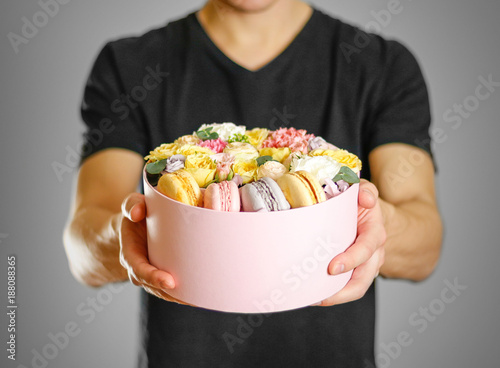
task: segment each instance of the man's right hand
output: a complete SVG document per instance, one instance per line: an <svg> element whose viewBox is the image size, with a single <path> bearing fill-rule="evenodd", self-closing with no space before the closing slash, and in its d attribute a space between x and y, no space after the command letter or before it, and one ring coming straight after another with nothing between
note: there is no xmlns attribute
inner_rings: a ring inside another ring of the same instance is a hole
<svg viewBox="0 0 500 368"><path fill-rule="evenodd" d="M180 303L168 293L176 286L171 274L160 270L149 263L147 247L146 216L145 196L134 192L143 175L144 159L138 154L129 150L109 148L96 153L85 160L79 170L77 184L72 203L72 207L64 236L65 247L71 270L76 279L89 286L99 287L111 282L121 282L129 278L135 285L143 287L146 291L165 300Z"/></svg>
<svg viewBox="0 0 500 368"><path fill-rule="evenodd" d="M173 276L169 273L161 270L150 264L148 257L146 223L146 207L144 195L136 193L132 193L122 202L122 215L119 233L120 247L120 264L127 270L129 279L134 285L142 287L149 293L167 301L185 304L168 294L169 290L175 289L175 282Z"/></svg>

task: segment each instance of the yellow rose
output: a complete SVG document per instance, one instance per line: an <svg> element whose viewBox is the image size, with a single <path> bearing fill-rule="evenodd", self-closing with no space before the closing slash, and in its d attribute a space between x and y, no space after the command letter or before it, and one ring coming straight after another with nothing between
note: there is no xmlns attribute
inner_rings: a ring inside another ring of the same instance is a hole
<svg viewBox="0 0 500 368"><path fill-rule="evenodd" d="M334 150L326 149L327 150L321 149L315 149L308 154L311 156L328 156L345 166L347 166L351 169L356 173L360 171L362 167L362 163L360 159L355 155L345 150L341 149Z"/></svg>
<svg viewBox="0 0 500 368"><path fill-rule="evenodd" d="M259 148L262 143L267 137L269 134L269 130L264 128L255 128L251 130L246 130L245 135L249 137L249 142L254 146L258 148Z"/></svg>
<svg viewBox="0 0 500 368"><path fill-rule="evenodd" d="M190 145L185 145L179 148L177 153L186 156L188 156L196 154L200 154L211 155L216 154L212 150L206 147L203 147L195 145L192 145L188 144Z"/></svg>
<svg viewBox="0 0 500 368"><path fill-rule="evenodd" d="M203 154L193 154L186 157L185 166L185 170L191 173L200 187L206 187L208 183L214 180L216 171L216 165L214 161L207 155Z"/></svg>
<svg viewBox="0 0 500 368"><path fill-rule="evenodd" d="M244 184L254 181L255 179L258 167L256 160L249 160L237 159L233 166L233 170L235 174L239 174L242 178Z"/></svg>
<svg viewBox="0 0 500 368"><path fill-rule="evenodd" d="M261 156L272 156L274 160L278 161L282 163L288 158L291 153L291 152L290 148L286 147L284 148L263 148L259 150L260 157Z"/></svg>
<svg viewBox="0 0 500 368"><path fill-rule="evenodd" d="M197 136L193 135L185 135L181 137L174 141L174 143L179 145L179 147L181 147L185 145L197 145L200 141L200 140Z"/></svg>
<svg viewBox="0 0 500 368"><path fill-rule="evenodd" d="M259 157L259 153L257 149L252 145L248 143L240 142L232 142L225 147L223 151L224 153L228 153L232 155L237 159L247 160L251 160L255 159Z"/></svg>
<svg viewBox="0 0 500 368"><path fill-rule="evenodd" d="M151 150L149 155L145 157L145 160L152 162L160 161L160 160L169 158L170 157L176 154L179 148L178 144L172 143L168 143L170 144L162 144L153 151L152 152Z"/></svg>

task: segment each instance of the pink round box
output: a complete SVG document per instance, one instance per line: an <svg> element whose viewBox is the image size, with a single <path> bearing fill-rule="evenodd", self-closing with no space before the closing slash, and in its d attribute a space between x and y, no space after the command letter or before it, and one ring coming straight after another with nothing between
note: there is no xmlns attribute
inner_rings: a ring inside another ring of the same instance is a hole
<svg viewBox="0 0 500 368"><path fill-rule="evenodd" d="M261 213L240 212L236 213L224 212L189 206L173 200L156 191L149 183L144 173L143 179L147 210L148 250L150 262L155 266L172 274L176 283L176 288L170 292L173 297L199 307L226 312L251 313L268 313L296 309L314 304L340 291L349 282L352 271L332 277L327 271L328 264L338 254L344 251L354 242L357 231L357 203L359 184L354 185L339 196L313 206L277 212Z"/></svg>

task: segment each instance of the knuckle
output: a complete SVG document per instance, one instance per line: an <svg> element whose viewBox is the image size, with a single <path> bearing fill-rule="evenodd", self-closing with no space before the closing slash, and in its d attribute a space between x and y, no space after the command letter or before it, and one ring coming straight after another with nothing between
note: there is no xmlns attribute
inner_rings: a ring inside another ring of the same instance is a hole
<svg viewBox="0 0 500 368"><path fill-rule="evenodd" d="M361 260L362 262L360 263L364 263L372 257L374 252L374 248L373 250L372 247L366 244L360 249Z"/></svg>

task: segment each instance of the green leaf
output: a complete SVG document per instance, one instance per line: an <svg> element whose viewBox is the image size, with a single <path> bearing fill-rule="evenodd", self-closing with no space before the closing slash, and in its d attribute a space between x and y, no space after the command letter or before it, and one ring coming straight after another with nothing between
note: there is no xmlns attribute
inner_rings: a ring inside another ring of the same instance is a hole
<svg viewBox="0 0 500 368"><path fill-rule="evenodd" d="M351 184L359 183L360 181L358 175L347 166L342 166L338 173L332 180L333 182L337 182L338 181L343 180L348 183Z"/></svg>
<svg viewBox="0 0 500 368"><path fill-rule="evenodd" d="M346 166L344 166L345 169L344 178L343 180L350 184L353 184L361 182L357 174L348 167Z"/></svg>
<svg viewBox="0 0 500 368"><path fill-rule="evenodd" d="M146 169L147 173L152 174L159 174L166 168L167 160L168 159L164 159L151 163L147 164Z"/></svg>
<svg viewBox="0 0 500 368"><path fill-rule="evenodd" d="M226 180L229 181L233 179L234 177L234 172L232 168L231 168Z"/></svg>
<svg viewBox="0 0 500 368"><path fill-rule="evenodd" d="M213 127L209 127L204 129L203 129L196 132L196 135L201 139L204 141L207 140L217 139L219 137L218 133L214 132L212 132Z"/></svg>
<svg viewBox="0 0 500 368"><path fill-rule="evenodd" d="M265 155L267 156L262 156L258 157L256 161L257 161L258 166L260 166L264 164L269 161L275 161L272 156L271 156Z"/></svg>

